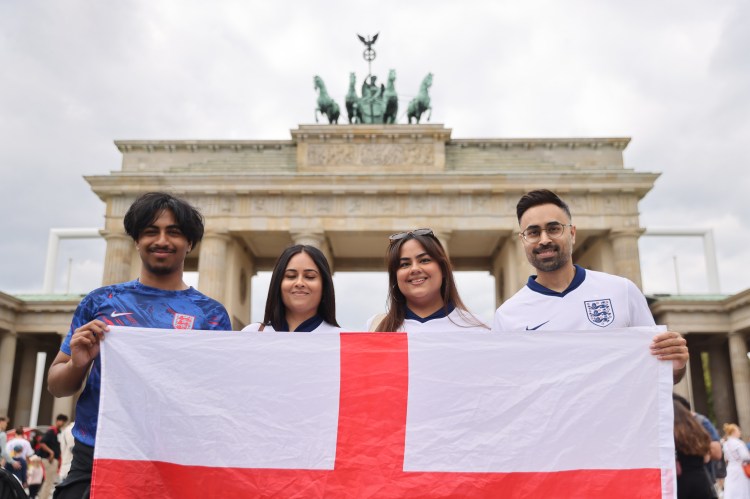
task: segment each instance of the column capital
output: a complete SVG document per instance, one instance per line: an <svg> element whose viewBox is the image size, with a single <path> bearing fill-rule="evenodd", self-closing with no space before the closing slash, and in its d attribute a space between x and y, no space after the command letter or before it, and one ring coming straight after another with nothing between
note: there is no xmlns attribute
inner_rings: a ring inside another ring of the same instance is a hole
<svg viewBox="0 0 750 499"><path fill-rule="evenodd" d="M101 229L99 232L102 237L107 241L121 239L133 240L126 232L122 231L109 231L105 229Z"/></svg>
<svg viewBox="0 0 750 499"><path fill-rule="evenodd" d="M609 233L610 239L615 239L627 237L635 238L639 237L645 233L646 229L638 227L639 228L629 228L611 229Z"/></svg>
<svg viewBox="0 0 750 499"><path fill-rule="evenodd" d="M326 238L323 231L292 231L290 235L295 244L300 244L313 246L319 249L323 250L326 244Z"/></svg>
<svg viewBox="0 0 750 499"><path fill-rule="evenodd" d="M228 231L218 230L211 230L209 231L205 231L203 236L203 240L208 239L221 239L227 242L231 241L231 236Z"/></svg>

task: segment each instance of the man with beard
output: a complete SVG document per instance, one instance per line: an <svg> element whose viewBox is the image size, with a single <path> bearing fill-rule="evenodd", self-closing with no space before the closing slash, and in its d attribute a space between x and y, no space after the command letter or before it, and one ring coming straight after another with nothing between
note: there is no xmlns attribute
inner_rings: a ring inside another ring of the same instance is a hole
<svg viewBox="0 0 750 499"><path fill-rule="evenodd" d="M143 195L132 204L124 218L124 229L133 239L142 262L139 278L133 281L102 287L88 294L80 303L74 315L70 329L48 372L48 389L56 398L76 394L85 380L85 387L77 403L72 466L66 479L55 491L55 498L79 498L86 494L90 485L98 417L100 390L100 342L104 341L110 325L172 329L231 330L231 325L227 312L221 304L190 287L183 280L184 261L187 255L203 237L204 228L202 215L187 202L165 193L154 192Z"/></svg>
<svg viewBox="0 0 750 499"><path fill-rule="evenodd" d="M550 330L584 330L641 326L654 326L655 323L644 296L634 283L626 278L585 269L571 262L576 230L568 205L553 192L545 189L528 192L517 203L517 217L522 230L519 234L528 260L539 274L530 276L526 285L497 309L493 323L492 331ZM655 336L650 347L651 353L661 360L672 360L674 383L678 382L684 375L688 359L688 351L685 340L678 332L665 332Z"/></svg>

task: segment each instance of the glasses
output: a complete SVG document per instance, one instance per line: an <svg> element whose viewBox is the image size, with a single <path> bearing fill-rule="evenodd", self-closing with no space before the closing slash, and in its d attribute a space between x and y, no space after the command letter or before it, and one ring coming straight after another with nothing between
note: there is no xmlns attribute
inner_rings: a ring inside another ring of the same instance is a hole
<svg viewBox="0 0 750 499"><path fill-rule="evenodd" d="M389 241L392 242L400 240L405 238L409 236L430 236L435 237L432 229L426 228L422 228L420 229L416 229L412 231L402 232L391 234L389 237Z"/></svg>
<svg viewBox="0 0 750 499"><path fill-rule="evenodd" d="M528 243L535 243L541 240L542 232L546 232L550 239L554 239L559 238L563 234L565 227L572 227L572 224L562 224L556 222L548 224L545 228L535 227L531 227L518 234Z"/></svg>

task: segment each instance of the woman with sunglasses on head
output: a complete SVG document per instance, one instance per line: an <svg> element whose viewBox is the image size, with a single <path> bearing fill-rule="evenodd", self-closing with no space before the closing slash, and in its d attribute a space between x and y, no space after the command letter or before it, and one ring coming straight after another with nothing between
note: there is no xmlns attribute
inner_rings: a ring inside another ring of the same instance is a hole
<svg viewBox="0 0 750 499"><path fill-rule="evenodd" d="M326 332L339 332L341 329L336 320L334 288L329 264L321 251L313 246L305 245L295 245L285 249L276 262L273 270L268 293L263 323L247 325L242 331Z"/></svg>
<svg viewBox="0 0 750 499"><path fill-rule="evenodd" d="M470 313L461 300L456 287L451 264L443 247L431 229L417 229L412 231L393 234L389 238L389 245L386 256L389 278L388 310L385 315L376 316L368 321L368 330L381 332L452 331L485 331L489 328Z"/></svg>

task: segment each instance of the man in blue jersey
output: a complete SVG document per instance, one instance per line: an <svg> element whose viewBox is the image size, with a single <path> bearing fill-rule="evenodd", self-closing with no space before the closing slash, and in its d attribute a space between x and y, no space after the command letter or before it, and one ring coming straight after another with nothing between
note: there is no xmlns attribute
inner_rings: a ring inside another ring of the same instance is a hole
<svg viewBox="0 0 750 499"><path fill-rule="evenodd" d="M576 231L569 208L555 193L545 189L528 192L517 203L517 216L521 229L520 236L528 261L538 270L538 275L532 275L525 286L497 309L493 323L492 331L547 330L584 330L656 325L644 296L632 281L619 276L588 270L572 263L572 255ZM685 340L678 332L665 332L655 336L650 347L651 353L661 360L672 360L674 383L678 382L684 375L688 359L688 351Z"/></svg>
<svg viewBox="0 0 750 499"><path fill-rule="evenodd" d="M72 464L67 479L55 491L55 498L79 498L86 494L90 484L97 425L100 390L100 342L105 340L110 325L174 329L232 330L226 309L219 303L185 284L183 277L184 262L187 255L202 238L204 229L202 216L196 209L184 201L165 193L154 192L143 195L132 204L124 218L125 231L133 238L142 262L139 278L134 281L102 287L88 294L80 303L74 315L70 330L50 368L48 376L48 389L56 398L76 394L85 380L85 387L76 405L76 423L73 430L75 441Z"/></svg>

